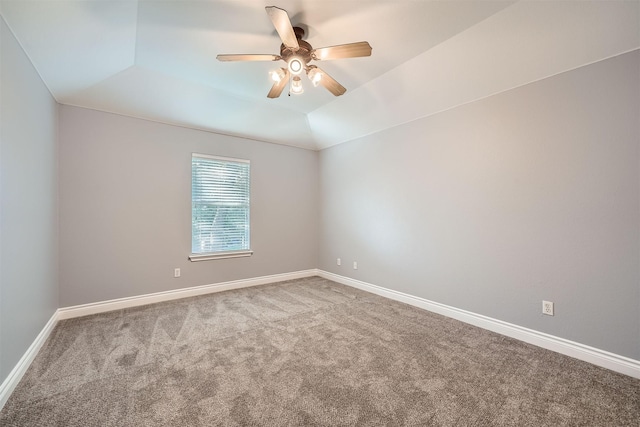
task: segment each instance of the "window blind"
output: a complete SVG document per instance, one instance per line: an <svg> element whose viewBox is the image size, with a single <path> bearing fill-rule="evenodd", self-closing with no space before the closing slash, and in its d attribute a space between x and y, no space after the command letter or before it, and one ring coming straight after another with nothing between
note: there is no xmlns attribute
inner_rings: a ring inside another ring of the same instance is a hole
<svg viewBox="0 0 640 427"><path fill-rule="evenodd" d="M250 161L244 160L193 154L192 159L192 254L205 254L249 250L250 244Z"/></svg>

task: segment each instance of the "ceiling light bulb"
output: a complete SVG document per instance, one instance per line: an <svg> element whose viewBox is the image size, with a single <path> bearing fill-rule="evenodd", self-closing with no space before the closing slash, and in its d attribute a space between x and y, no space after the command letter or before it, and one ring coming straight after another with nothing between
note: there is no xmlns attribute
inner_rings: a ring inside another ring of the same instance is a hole
<svg viewBox="0 0 640 427"><path fill-rule="evenodd" d="M279 69L270 72L271 79L276 83L281 81L285 76L284 70L283 69Z"/></svg>
<svg viewBox="0 0 640 427"><path fill-rule="evenodd" d="M288 67L290 72L295 75L300 74L304 67L304 65L301 59L297 57L293 57L289 60L288 65Z"/></svg>
<svg viewBox="0 0 640 427"><path fill-rule="evenodd" d="M304 91L302 86L302 82L299 76L294 76L291 83L291 92L295 94L300 94Z"/></svg>
<svg viewBox="0 0 640 427"><path fill-rule="evenodd" d="M320 82L322 78L322 72L320 71L316 68L312 68L308 73L309 78L312 82L315 88L316 87L317 87Z"/></svg>

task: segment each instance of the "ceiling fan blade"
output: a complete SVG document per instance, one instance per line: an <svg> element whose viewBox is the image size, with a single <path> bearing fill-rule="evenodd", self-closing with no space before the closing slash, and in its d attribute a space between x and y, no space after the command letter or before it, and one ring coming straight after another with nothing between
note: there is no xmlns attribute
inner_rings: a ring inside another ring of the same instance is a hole
<svg viewBox="0 0 640 427"><path fill-rule="evenodd" d="M296 51L299 49L299 44L289 17L286 11L274 6L267 6L265 9L271 20L283 43L286 47Z"/></svg>
<svg viewBox="0 0 640 427"><path fill-rule="evenodd" d="M363 42L359 42L340 45L314 49L312 52L313 59L318 60L330 60L346 58L371 56L372 49L368 42L364 41Z"/></svg>
<svg viewBox="0 0 640 427"><path fill-rule="evenodd" d="M284 71L285 75L279 82L275 82L268 94L267 97L270 98L278 98L287 84L289 80L289 72L286 68L281 69Z"/></svg>
<svg viewBox="0 0 640 427"><path fill-rule="evenodd" d="M346 92L346 88L344 87L324 71L316 67L318 71L322 73L322 76L319 83L332 93L333 95L338 96L342 95Z"/></svg>
<svg viewBox="0 0 640 427"><path fill-rule="evenodd" d="M216 58L220 61L276 61L281 59L281 57L277 55L263 54L219 54Z"/></svg>

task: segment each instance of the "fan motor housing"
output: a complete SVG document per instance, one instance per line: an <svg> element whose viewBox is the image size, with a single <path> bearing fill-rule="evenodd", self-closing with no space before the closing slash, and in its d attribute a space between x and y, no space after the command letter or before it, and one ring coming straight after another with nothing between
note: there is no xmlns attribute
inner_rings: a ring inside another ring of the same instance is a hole
<svg viewBox="0 0 640 427"><path fill-rule="evenodd" d="M313 49L311 45L307 42L301 39L306 34L303 28L297 27L293 27L299 45L299 49L296 51L287 47L283 44L281 44L280 51L280 55L284 61L288 62L291 57L296 56L302 59L305 65L313 59L311 53Z"/></svg>

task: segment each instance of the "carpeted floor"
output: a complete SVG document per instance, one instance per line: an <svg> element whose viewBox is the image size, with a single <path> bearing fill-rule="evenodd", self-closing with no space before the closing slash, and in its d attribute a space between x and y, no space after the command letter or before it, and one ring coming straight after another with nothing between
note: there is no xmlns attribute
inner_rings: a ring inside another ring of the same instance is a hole
<svg viewBox="0 0 640 427"><path fill-rule="evenodd" d="M560 426L564 425L639 426L640 414L640 381L444 317L315 277L60 321L0 414L0 426L251 426L363 425L514 426Z"/></svg>

